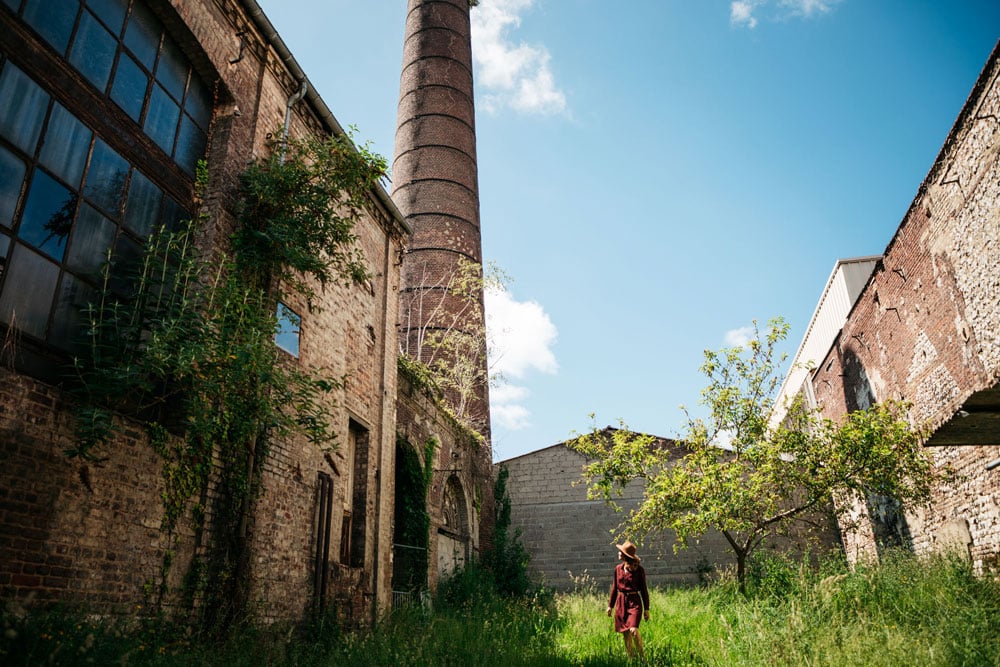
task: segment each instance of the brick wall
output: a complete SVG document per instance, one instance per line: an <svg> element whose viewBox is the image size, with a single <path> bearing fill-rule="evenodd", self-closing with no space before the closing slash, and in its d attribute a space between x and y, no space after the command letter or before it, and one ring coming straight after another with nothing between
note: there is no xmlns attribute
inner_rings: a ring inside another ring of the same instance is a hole
<svg viewBox="0 0 1000 667"><path fill-rule="evenodd" d="M469 433L455 424L454 420L444 413L430 396L400 376L397 406L397 427L399 437L415 450L425 466L425 444L432 439L438 443L431 464L433 470L427 501L430 524L428 585L430 590L436 590L442 568L451 567L451 555L441 552L441 546L450 549L453 541L464 545L462 556L467 559L478 558L483 550L490 546L483 537L492 533L493 517L492 454L487 443L472 438ZM454 479L461 489L459 510L464 515L457 526L447 526L444 513L445 494L450 479Z"/></svg>
<svg viewBox="0 0 1000 667"><path fill-rule="evenodd" d="M332 395L327 408L338 426L339 449L328 453L297 439L274 443L263 469L263 491L251 523L251 595L262 620L301 618L313 602L318 534L318 480L321 473L332 478L332 522L327 594L349 623L365 622L388 605L391 562L396 379L398 264L406 234L386 194L374 192L364 220L355 230L373 278L368 284L323 287L314 309L292 298L288 305L303 316L300 359L287 361L325 370L333 377L347 377L345 389ZM167 605L173 604L191 557L211 536L194 532L189 516L180 521L176 545L161 531L162 461L146 444L141 424L123 422L122 434L100 452L104 460L93 464L68 459L62 452L71 445L72 427L65 398L56 387L10 369L0 371L0 596L83 603L91 612L126 611L149 604L150 592L159 586L162 561L168 547L176 552L169 572ZM269 139L283 124L287 100L300 88L295 66L282 46L239 0L149 1L207 82L215 82L217 98L208 150L209 182L206 207L211 219L202 240L208 251L222 251L233 224L239 175L253 158L266 153ZM339 564L342 516L351 503L346 488L366 488L364 507L356 508L354 520L363 523L365 538L360 562L351 567ZM290 124L291 136L331 131L329 112L314 94L295 105ZM368 464L355 475L349 433L351 423L366 433ZM206 490L207 526L212 527L212 489Z"/></svg>
<svg viewBox="0 0 1000 667"><path fill-rule="evenodd" d="M64 453L72 444L70 426L61 394L54 388L4 369L0 374L0 593L4 597L24 597L42 604L68 599L85 603L89 612L98 613L135 608L148 602L144 589L159 585L163 551L171 544L160 528L163 509L158 497L162 487L159 459L146 444L139 427L126 424L113 443L107 460L95 464L68 459ZM174 559L180 569L191 556L190 530L187 523L181 529L188 540ZM169 583L180 584L175 574Z"/></svg>
<svg viewBox="0 0 1000 667"><path fill-rule="evenodd" d="M991 398L1000 378L1000 123L1000 67L995 50L934 164L841 333L813 378L814 391L827 416L835 417L882 398L901 398L913 402L912 420L931 424L937 438L962 426L960 409L975 403L994 412L975 415L984 428L964 436L966 446L933 447L930 451L939 464L949 464L962 474L955 482L936 489L930 509L907 512L900 526L919 553L954 545L968 551L977 567L995 565L1000 548L1000 473L986 471L986 464L1000 456L1000 432L991 424L999 407ZM875 555L872 525L846 537L849 556Z"/></svg>

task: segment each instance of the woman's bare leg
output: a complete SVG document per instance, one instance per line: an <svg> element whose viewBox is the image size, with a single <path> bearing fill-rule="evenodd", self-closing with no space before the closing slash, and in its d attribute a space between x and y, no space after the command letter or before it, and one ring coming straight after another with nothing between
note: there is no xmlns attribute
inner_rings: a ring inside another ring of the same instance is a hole
<svg viewBox="0 0 1000 667"><path fill-rule="evenodd" d="M640 632L638 628L634 628L631 632L634 633L633 640L633 644L637 651L639 659L644 659L644 650L641 636Z"/></svg>
<svg viewBox="0 0 1000 667"><path fill-rule="evenodd" d="M634 657L635 653L635 649L633 645L633 638L631 630L627 630L622 633L624 640L626 653L629 658Z"/></svg>

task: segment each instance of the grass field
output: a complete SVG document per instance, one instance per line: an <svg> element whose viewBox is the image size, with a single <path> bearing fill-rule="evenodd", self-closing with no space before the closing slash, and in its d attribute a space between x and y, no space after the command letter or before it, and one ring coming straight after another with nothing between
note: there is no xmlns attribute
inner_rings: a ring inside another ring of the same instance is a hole
<svg viewBox="0 0 1000 667"><path fill-rule="evenodd" d="M652 591L651 621L642 625L647 664L708 666L799 665L828 666L1000 666L1000 586L995 579L975 576L964 560L940 557L923 561L901 554L887 558L881 566L848 570L837 561L807 568L776 559L756 563L746 597L729 581L700 588ZM604 595L586 588L569 595L540 594L528 599L502 599L481 586L467 584L438 599L433 613L417 609L401 610L386 617L373 632L362 635L341 634L335 627L316 625L308 629L248 629L223 644L201 641L161 622L133 620L128 626L87 623L80 614L63 611L20 613L9 607L4 615L4 634L0 642L0 663L7 665L281 665L324 666L481 665L594 666L627 664L621 638L612 632Z"/></svg>

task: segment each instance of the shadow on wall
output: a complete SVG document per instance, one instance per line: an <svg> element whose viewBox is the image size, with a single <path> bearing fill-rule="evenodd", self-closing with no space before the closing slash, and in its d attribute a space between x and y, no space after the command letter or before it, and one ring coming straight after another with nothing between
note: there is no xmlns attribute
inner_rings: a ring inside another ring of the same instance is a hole
<svg viewBox="0 0 1000 667"><path fill-rule="evenodd" d="M904 548L913 551L913 537L900 502L894 498L876 493L868 493L865 499L865 508L872 527L879 559L883 556L886 550ZM865 367L860 358L850 347L842 353L841 366L844 372L843 384L845 404L849 412L869 409L876 401Z"/></svg>

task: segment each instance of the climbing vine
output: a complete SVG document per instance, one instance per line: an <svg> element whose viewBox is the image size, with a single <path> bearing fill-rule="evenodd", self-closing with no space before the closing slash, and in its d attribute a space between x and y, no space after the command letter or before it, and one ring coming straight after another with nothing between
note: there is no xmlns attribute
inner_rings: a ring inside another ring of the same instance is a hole
<svg viewBox="0 0 1000 667"><path fill-rule="evenodd" d="M434 402L440 412L458 432L465 435L471 445L476 447L485 446L485 437L477 430L456 415L441 389L435 374L428 366L404 353L397 357L397 372L408 381L413 388L423 393Z"/></svg>
<svg viewBox="0 0 1000 667"><path fill-rule="evenodd" d="M164 529L170 540L158 589L161 599L175 544L177 521L190 509L197 535L203 534L209 485L213 484L212 529L209 562L192 564L204 589L208 620L226 626L238 617L247 601L249 520L260 489L260 473L274 439L298 434L321 448L336 447L335 425L330 422L331 393L344 383L323 369L306 369L290 362L275 345L277 301L288 293L298 294L311 304L316 297L315 285L364 280L368 274L353 232L371 187L386 173L386 161L345 137L291 141L286 148L254 163L242 174L238 225L232 236L232 254L199 254L195 240L209 218L203 211L178 229L161 229L149 238L141 260L131 265L111 259L105 263L98 298L86 308L85 334L72 363L71 391L77 400L74 447L66 454L86 460L97 460L122 426L118 413L144 422L151 446L162 457ZM196 181L196 204L203 200L208 170L201 164Z"/></svg>
<svg viewBox="0 0 1000 667"><path fill-rule="evenodd" d="M427 583L430 518L427 508L427 497L433 473L434 453L439 444L435 438L429 438L424 447L424 463L422 464L415 448L403 436L397 436L397 447L395 513L396 529L394 539L399 548L393 574L393 590L415 591L424 589Z"/></svg>

